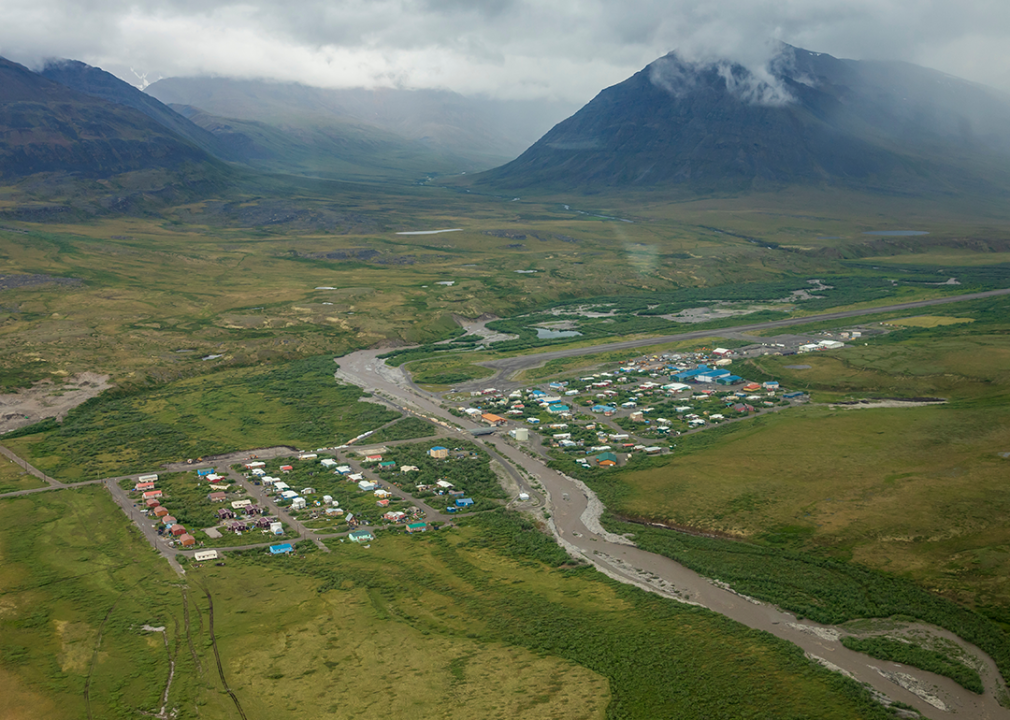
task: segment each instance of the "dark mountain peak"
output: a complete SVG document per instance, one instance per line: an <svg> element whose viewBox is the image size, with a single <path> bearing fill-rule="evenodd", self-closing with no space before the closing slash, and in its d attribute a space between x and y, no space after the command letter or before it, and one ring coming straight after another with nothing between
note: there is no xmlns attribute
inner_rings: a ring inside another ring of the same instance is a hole
<svg viewBox="0 0 1010 720"><path fill-rule="evenodd" d="M477 177L476 181L513 189L534 187L555 190L674 186L694 192L731 191L815 183L894 192L960 192L1010 188L1005 160L1010 154L1010 101L987 89L926 69L906 64L844 60L782 44L762 62L746 64L718 58L693 59L674 52L661 57L625 81L604 90L574 115L558 124L515 161Z"/></svg>
<svg viewBox="0 0 1010 720"><path fill-rule="evenodd" d="M112 103L65 86L16 63L0 58L0 176L7 179L43 172L76 173L91 177L107 177L131 171L157 169L173 169L189 165L205 165L212 159L197 147L135 109ZM88 65L64 67L76 73Z"/></svg>
<svg viewBox="0 0 1010 720"><path fill-rule="evenodd" d="M214 135L179 114L158 100L130 84L101 69L76 60L60 59L49 59L39 75L78 92L139 111L165 128L221 159L230 160L240 159L231 156L229 149L222 145Z"/></svg>

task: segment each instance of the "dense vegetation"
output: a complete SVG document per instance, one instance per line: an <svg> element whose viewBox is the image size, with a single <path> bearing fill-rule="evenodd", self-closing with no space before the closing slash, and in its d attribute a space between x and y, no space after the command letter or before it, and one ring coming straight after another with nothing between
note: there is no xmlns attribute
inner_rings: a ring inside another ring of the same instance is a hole
<svg viewBox="0 0 1010 720"><path fill-rule="evenodd" d="M908 580L851 563L786 548L689 535L662 529L611 521L610 529L622 533L632 532L639 547L671 558L707 577L727 582L736 590L825 624L835 624L859 618L882 618L897 615L910 616L947 629L979 647L992 656L1004 676L1010 676L1010 636L1000 625L984 616L924 590Z"/></svg>
<svg viewBox="0 0 1010 720"><path fill-rule="evenodd" d="M306 447L341 443L362 432L396 419L398 414L374 403L357 402L364 395L357 387L335 383L332 358L324 356L264 367L223 370L210 375L170 383L149 390L103 394L72 410L62 423L46 422L17 432L29 442L19 447L32 462L53 476L82 479L150 470L160 463L259 447L286 445Z"/></svg>
<svg viewBox="0 0 1010 720"><path fill-rule="evenodd" d="M851 637L842 637L842 644L849 648L881 659L905 664L948 677L970 691L981 694L985 690L978 671L942 653L924 648L916 644L883 637L856 638Z"/></svg>

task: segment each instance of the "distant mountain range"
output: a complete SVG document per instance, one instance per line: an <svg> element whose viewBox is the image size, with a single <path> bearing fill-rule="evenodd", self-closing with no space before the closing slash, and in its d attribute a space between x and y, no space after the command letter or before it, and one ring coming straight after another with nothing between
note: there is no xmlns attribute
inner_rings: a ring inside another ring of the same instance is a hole
<svg viewBox="0 0 1010 720"><path fill-rule="evenodd" d="M625 188L677 188L695 192L735 192L800 184L834 185L887 193L1006 193L1010 187L1010 98L991 89L907 63L842 60L786 45L765 74L728 63L690 63L671 52L625 81L602 91L579 111L553 128L514 161L475 177L474 182L508 189L577 190L594 191Z"/></svg>
<svg viewBox="0 0 1010 720"><path fill-rule="evenodd" d="M234 152L244 154L244 161L261 169L329 176L356 175L364 179L399 171L415 176L427 173L452 173L487 169L517 156L556 122L577 109L576 105L554 102L530 101L501 101L463 96L453 92L434 90L370 89L323 89L297 84L215 78L168 78L150 85L145 92L175 109L221 139Z"/></svg>

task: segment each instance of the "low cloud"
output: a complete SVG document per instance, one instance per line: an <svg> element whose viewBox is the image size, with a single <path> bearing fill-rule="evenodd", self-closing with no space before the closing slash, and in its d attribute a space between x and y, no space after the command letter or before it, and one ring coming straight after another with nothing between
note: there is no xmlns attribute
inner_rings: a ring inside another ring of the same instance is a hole
<svg viewBox="0 0 1010 720"><path fill-rule="evenodd" d="M68 57L100 66L138 85L137 76L213 75L301 82L322 87L371 86L437 87L507 98L555 98L580 103L674 49L688 62L715 64L740 97L763 103L788 102L787 90L776 79L773 49L777 41L841 57L908 60L1010 91L1010 4L981 0L927 4L916 0L710 0L627 0L621 4L598 0L304 0L294 5L260 0L6 0L0 35L0 55L36 66L49 57Z"/></svg>

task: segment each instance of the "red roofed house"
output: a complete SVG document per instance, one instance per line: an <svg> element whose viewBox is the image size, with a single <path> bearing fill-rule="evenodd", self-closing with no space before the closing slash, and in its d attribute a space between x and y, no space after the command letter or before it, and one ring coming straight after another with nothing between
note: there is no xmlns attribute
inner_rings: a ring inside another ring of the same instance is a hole
<svg viewBox="0 0 1010 720"><path fill-rule="evenodd" d="M176 523L176 518L170 515L166 515L161 518L162 523L167 526L168 525L172 525Z"/></svg>
<svg viewBox="0 0 1010 720"><path fill-rule="evenodd" d="M139 482L135 485L134 490L137 491L146 491L151 490L155 488L155 483L149 481L147 482Z"/></svg>
<svg viewBox="0 0 1010 720"><path fill-rule="evenodd" d="M145 505L149 510L153 510L159 506L161 502L156 499L151 499L146 501Z"/></svg>
<svg viewBox="0 0 1010 720"><path fill-rule="evenodd" d="M289 465L282 465L284 466L280 466L280 470L285 473L289 472L293 470L293 466Z"/></svg>
<svg viewBox="0 0 1010 720"><path fill-rule="evenodd" d="M482 420L488 424L494 426L499 426L504 425L507 421L507 419L492 413L483 413L481 416Z"/></svg>
<svg viewBox="0 0 1010 720"><path fill-rule="evenodd" d="M161 490L149 490L151 491L144 492L142 498L146 500L157 498L159 498L163 495Z"/></svg>
<svg viewBox="0 0 1010 720"><path fill-rule="evenodd" d="M161 518L169 515L168 509L160 505L154 509L154 513L157 517Z"/></svg>
<svg viewBox="0 0 1010 720"><path fill-rule="evenodd" d="M182 525L178 524L174 524L170 530L171 534L177 537L182 535L186 533L186 529Z"/></svg>
<svg viewBox="0 0 1010 720"><path fill-rule="evenodd" d="M225 492L213 492L208 495L208 499L213 502L222 502L226 500L227 496Z"/></svg>
<svg viewBox="0 0 1010 720"><path fill-rule="evenodd" d="M183 547L195 546L196 542L195 538L191 535L187 533L180 535L179 539Z"/></svg>

